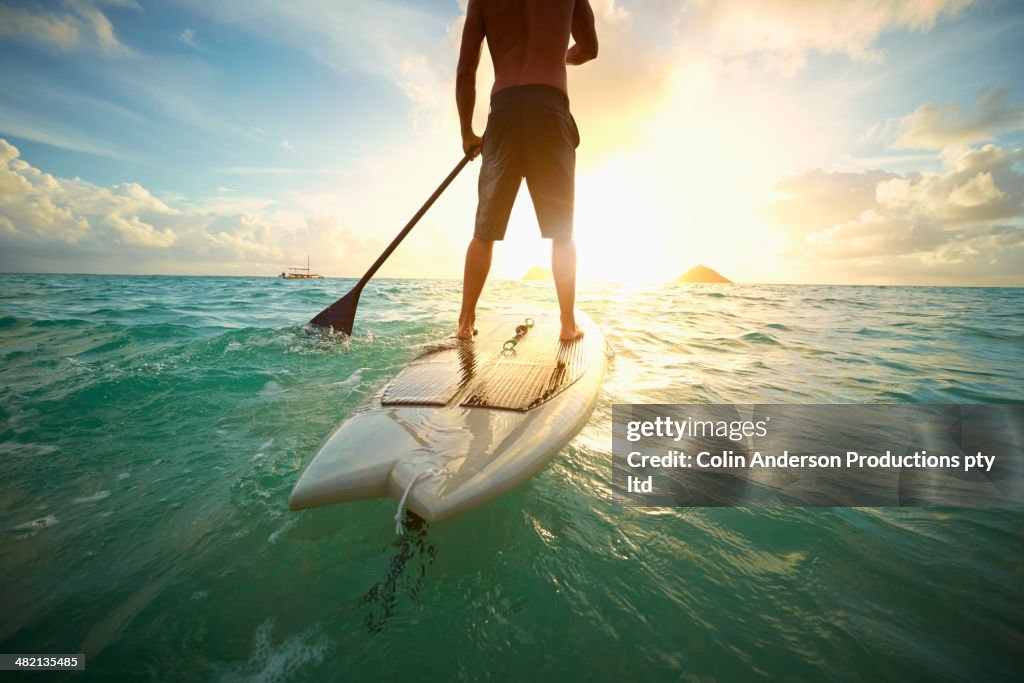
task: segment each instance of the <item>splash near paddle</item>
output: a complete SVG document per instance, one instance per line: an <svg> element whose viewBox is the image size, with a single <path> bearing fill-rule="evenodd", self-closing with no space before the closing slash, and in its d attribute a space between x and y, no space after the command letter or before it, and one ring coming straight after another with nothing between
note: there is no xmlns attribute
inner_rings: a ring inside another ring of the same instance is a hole
<svg viewBox="0 0 1024 683"><path fill-rule="evenodd" d="M328 436L292 491L289 505L293 510L387 496L401 502L397 519L400 528L403 506L431 523L447 519L492 499L523 482L544 468L586 424L595 406L607 361L604 336L588 316L576 313L584 337L567 343L559 340L560 323L557 315L504 314L480 321L478 334L471 342L449 338L427 349Z"/></svg>

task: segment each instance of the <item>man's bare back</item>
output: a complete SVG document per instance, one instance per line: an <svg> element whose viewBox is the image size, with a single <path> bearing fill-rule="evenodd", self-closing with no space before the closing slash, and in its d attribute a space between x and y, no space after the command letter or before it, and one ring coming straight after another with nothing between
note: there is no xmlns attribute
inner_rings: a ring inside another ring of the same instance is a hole
<svg viewBox="0 0 1024 683"><path fill-rule="evenodd" d="M488 47L494 67L495 77L493 92L512 86L531 84L547 84L567 92L565 59L569 41L575 0L481 0L481 11Z"/></svg>

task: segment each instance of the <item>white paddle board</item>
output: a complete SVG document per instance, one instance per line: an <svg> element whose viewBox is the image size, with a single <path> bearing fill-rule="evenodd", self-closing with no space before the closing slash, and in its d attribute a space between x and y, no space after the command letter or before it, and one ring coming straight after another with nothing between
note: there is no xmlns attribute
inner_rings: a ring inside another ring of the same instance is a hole
<svg viewBox="0 0 1024 683"><path fill-rule="evenodd" d="M406 507L428 521L439 522L495 498L539 472L586 424L594 408L607 361L604 337L588 316L576 314L585 337L571 342L560 342L558 314L504 314L483 320L472 342L448 338L428 348L346 420L324 442L292 491L289 507L294 510L379 497L406 498Z"/></svg>

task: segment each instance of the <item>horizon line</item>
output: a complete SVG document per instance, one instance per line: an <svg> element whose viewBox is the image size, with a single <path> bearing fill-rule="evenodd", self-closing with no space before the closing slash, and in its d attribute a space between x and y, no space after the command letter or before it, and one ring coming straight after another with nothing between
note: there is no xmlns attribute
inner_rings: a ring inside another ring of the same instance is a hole
<svg viewBox="0 0 1024 683"><path fill-rule="evenodd" d="M751 282L733 281L725 283L679 282L671 280L653 280L640 283L647 285L704 285L727 286L735 285L746 286L839 286L862 287L924 287L947 288L1014 289L1024 288L1024 284L929 284L925 283L879 284L840 282ZM0 276L15 275L82 276L107 277L169 277L222 278L260 278L274 280L281 279L279 275L148 273L130 273L14 271L0 270ZM461 281L462 277L429 277L385 276L372 278L376 280L418 280L441 281ZM627 281L608 279L581 278L577 282L582 283L634 284ZM529 280L522 278L511 278L491 277L489 281L547 283L551 280ZM358 280L363 276L333 276L323 275L322 280Z"/></svg>

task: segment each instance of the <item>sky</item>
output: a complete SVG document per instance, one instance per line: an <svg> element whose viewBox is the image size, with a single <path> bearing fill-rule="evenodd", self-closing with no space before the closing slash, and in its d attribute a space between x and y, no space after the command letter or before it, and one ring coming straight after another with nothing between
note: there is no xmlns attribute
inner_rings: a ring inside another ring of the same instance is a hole
<svg viewBox="0 0 1024 683"><path fill-rule="evenodd" d="M581 279L668 282L700 262L739 282L1024 286L1024 7L1019 0L592 0L601 48L597 61L569 69L570 98L583 142L577 151L576 228ZM274 275L311 257L314 270L330 276L360 276L462 156L453 81L466 0L161 0L75 0L0 2L0 272ZM475 213L478 160L467 167L383 268L380 276L458 278ZM505 240L496 248L492 277L517 278L549 257L523 186ZM481 65L475 123L482 133L492 77L486 56Z"/></svg>

